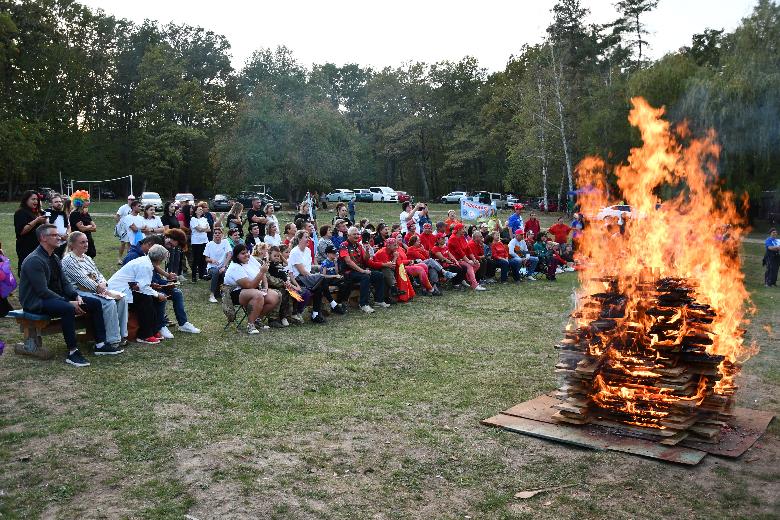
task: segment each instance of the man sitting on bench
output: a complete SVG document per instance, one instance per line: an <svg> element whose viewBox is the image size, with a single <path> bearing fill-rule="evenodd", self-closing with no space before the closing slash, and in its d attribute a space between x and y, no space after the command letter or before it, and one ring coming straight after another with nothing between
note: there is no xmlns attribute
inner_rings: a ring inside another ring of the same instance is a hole
<svg viewBox="0 0 780 520"><path fill-rule="evenodd" d="M90 365L79 351L76 340L75 317L89 314L94 324L95 342L95 355L110 355L122 353L123 350L105 344L105 330L100 302L94 297L80 296L63 275L59 258L52 254L59 244L60 236L55 225L45 223L35 230L40 245L22 263L19 287L19 298L24 311L61 318L60 323L68 351L65 362L79 368ZM43 359L51 359L51 355L43 346L31 351L24 348L15 349L17 353L34 356Z"/></svg>

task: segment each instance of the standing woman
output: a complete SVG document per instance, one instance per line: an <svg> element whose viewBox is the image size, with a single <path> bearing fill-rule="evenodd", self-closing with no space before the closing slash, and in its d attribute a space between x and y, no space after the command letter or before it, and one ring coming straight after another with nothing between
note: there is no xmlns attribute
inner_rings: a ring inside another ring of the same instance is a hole
<svg viewBox="0 0 780 520"><path fill-rule="evenodd" d="M180 228L180 223L176 215L176 208L173 202L169 201L164 204L163 209L163 214L161 218L162 223L165 231L173 228L178 229Z"/></svg>
<svg viewBox="0 0 780 520"><path fill-rule="evenodd" d="M141 230L145 236L153 234L161 234L165 229L161 220L155 213L155 206L150 204L145 206L143 216L143 223L141 227Z"/></svg>
<svg viewBox="0 0 780 520"><path fill-rule="evenodd" d="M210 232L210 227L207 220L204 216L204 212L202 206L196 206L194 215L190 221L192 254L192 282L195 283L198 277L204 278L206 270L205 258L203 253L208 242L208 232Z"/></svg>
<svg viewBox="0 0 780 520"><path fill-rule="evenodd" d="M96 226L88 212L88 208L90 204L90 194L82 189L73 193L71 197L72 202L75 209L69 216L71 231L80 231L86 235L88 240L88 247L86 254L94 259L96 255L96 251L93 238L91 234L97 230Z"/></svg>
<svg viewBox="0 0 780 520"><path fill-rule="evenodd" d="M272 222L276 224L278 231L280 228L279 223L275 213L274 207L272 203L268 203L264 208L264 212L266 217L266 227Z"/></svg>
<svg viewBox="0 0 780 520"><path fill-rule="evenodd" d="M39 198L36 192L29 190L24 193L19 207L14 214L14 222L16 238L16 249L18 260L18 272L20 273L23 260L38 247L38 240L36 234L36 229L47 221L47 217L41 212L40 207Z"/></svg>
<svg viewBox="0 0 780 520"><path fill-rule="evenodd" d="M224 283L237 287L231 291L231 297L234 304L239 304L247 308L248 320L247 333L252 334L259 334L256 323L259 317L266 315L276 307L280 300L277 291L268 291L268 283L266 275L269 267L267 263L260 264L250 253L243 244L239 244L233 249L231 261L225 273ZM263 329L270 328L263 325Z"/></svg>
<svg viewBox="0 0 780 520"><path fill-rule="evenodd" d="M241 239L244 235L243 230L243 224L242 213L244 208L241 203L235 202L232 207L230 211L226 218L227 227L229 232L232 229L238 229L240 234Z"/></svg>

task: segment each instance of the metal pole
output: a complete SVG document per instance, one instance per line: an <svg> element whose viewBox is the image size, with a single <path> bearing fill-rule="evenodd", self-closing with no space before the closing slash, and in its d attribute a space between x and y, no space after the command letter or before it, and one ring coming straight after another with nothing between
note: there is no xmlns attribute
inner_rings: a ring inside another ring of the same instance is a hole
<svg viewBox="0 0 780 520"><path fill-rule="evenodd" d="M64 193L63 192L63 184L61 170L59 170L59 174L60 190L60 194Z"/></svg>
<svg viewBox="0 0 780 520"><path fill-rule="evenodd" d="M130 194L133 194L133 174L129 175L130 179Z"/></svg>

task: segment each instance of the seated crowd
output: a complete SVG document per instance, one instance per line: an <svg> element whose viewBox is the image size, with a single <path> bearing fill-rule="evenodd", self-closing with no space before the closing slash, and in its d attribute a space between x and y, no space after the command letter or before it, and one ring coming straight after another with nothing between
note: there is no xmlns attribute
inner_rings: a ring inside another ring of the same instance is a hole
<svg viewBox="0 0 780 520"><path fill-rule="evenodd" d="M76 347L75 318L87 314L94 325L95 355L119 355L128 341L130 320L138 343L154 344L173 337L166 314L166 302L171 301L179 332L197 333L201 331L189 322L178 280L190 269L192 282L209 280L209 302L220 303L230 320L239 305L245 309L249 334L302 322L304 309L311 306L311 322L324 325L326 313L344 314L354 290L358 308L366 313L412 300L417 294L430 297L441 296L444 289L485 291L488 284L535 279L537 271L552 281L574 261L568 235L578 228L565 225L561 220L544 233L532 211L528 223L523 222L521 205L517 205L505 226L497 219L466 227L451 211L445 221L433 223L424 204L403 203L398 223L373 225L365 219L356 224L344 204L337 205L332 223L316 227L315 210L303 202L293 222L280 225L271 204L262 207L257 199L244 217L242 204L235 204L227 214L211 214L206 203L166 203L163 218L156 217L153 207L142 208L132 197L117 213L116 235L120 240L120 268L108 279L98 270L87 234L75 229L65 233L54 224L34 221L38 247L26 256L21 267L19 299L25 311L59 317L68 349L66 362L75 366L90 365ZM51 355L41 348L23 353L43 358ZM67 240L67 252L59 258L63 239Z"/></svg>

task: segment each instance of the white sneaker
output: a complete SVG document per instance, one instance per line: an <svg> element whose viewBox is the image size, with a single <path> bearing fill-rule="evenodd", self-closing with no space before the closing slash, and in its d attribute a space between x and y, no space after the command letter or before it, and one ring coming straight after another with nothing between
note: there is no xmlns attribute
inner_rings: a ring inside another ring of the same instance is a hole
<svg viewBox="0 0 780 520"><path fill-rule="evenodd" d="M377 307L384 308L389 308L390 306L391 305L385 302L375 302L375 306Z"/></svg>
<svg viewBox="0 0 780 520"><path fill-rule="evenodd" d="M167 326L163 326L159 331L165 339L172 339L175 337L174 336L170 331Z"/></svg>
<svg viewBox="0 0 780 520"><path fill-rule="evenodd" d="M360 307L360 309L364 312L369 314L375 312L375 311L372 307L368 305L365 305Z"/></svg>
<svg viewBox="0 0 780 520"><path fill-rule="evenodd" d="M290 318L292 321L298 324L302 324L303 323L303 319L302 315L298 314L292 314Z"/></svg>
<svg viewBox="0 0 780 520"><path fill-rule="evenodd" d="M569 272L573 272L575 271L574 267L573 267L568 266L564 268L564 271Z"/></svg>
<svg viewBox="0 0 780 520"><path fill-rule="evenodd" d="M461 282L461 286L468 289L469 288L471 287L469 283L465 280Z"/></svg>
<svg viewBox="0 0 780 520"><path fill-rule="evenodd" d="M488 290L484 287L485 286L479 285L475 287L476 292L477 291L484 291Z"/></svg>
<svg viewBox="0 0 780 520"><path fill-rule="evenodd" d="M458 275L456 273L449 271L445 270L443 271L445 279L451 279L453 278Z"/></svg>
<svg viewBox="0 0 780 520"><path fill-rule="evenodd" d="M537 281L535 277L534 279L534 276L530 275L526 277L527 280L532 281Z"/></svg>
<svg viewBox="0 0 780 520"><path fill-rule="evenodd" d="M181 331L190 333L197 334L201 332L201 330L197 328L192 324L189 322L184 323L186 324L180 325L178 326L178 330Z"/></svg>
<svg viewBox="0 0 780 520"><path fill-rule="evenodd" d="M281 326L287 327L291 324L289 322L286 318L282 318L280 321L280 323L283 325Z"/></svg>
<svg viewBox="0 0 780 520"><path fill-rule="evenodd" d="M562 268L558 267L556 269L556 274L563 274L564 270Z"/></svg>
<svg viewBox="0 0 780 520"><path fill-rule="evenodd" d="M253 324L249 324L247 327L247 333L251 335L255 334L259 334L260 332Z"/></svg>
<svg viewBox="0 0 780 520"><path fill-rule="evenodd" d="M210 294L209 297L209 302L212 303L219 303L219 302L213 294Z"/></svg>

